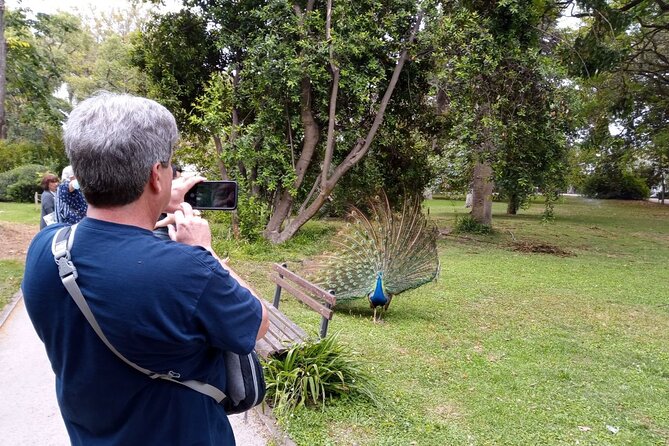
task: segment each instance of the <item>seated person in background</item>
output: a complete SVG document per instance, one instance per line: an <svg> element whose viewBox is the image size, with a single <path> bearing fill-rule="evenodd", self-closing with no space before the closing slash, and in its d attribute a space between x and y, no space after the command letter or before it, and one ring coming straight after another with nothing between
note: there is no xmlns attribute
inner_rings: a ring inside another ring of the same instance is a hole
<svg viewBox="0 0 669 446"><path fill-rule="evenodd" d="M47 226L48 224L55 223L56 219L55 214L55 196L59 181L56 175L47 173L42 177L41 186L43 190L41 197L41 207L40 230Z"/></svg>
<svg viewBox="0 0 669 446"><path fill-rule="evenodd" d="M86 216L87 208L87 203L76 178L73 171L72 166L67 166L63 171L63 181L58 187L56 195L56 218L59 223L64 223L72 225L77 223Z"/></svg>

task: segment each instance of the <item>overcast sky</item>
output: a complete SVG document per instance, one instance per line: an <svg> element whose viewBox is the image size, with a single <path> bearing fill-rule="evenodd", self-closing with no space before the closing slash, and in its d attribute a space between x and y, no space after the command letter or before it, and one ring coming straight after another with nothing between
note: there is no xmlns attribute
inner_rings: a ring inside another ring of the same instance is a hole
<svg viewBox="0 0 669 446"><path fill-rule="evenodd" d="M6 0L6 6L12 9L19 7L24 7L29 8L34 12L53 13L59 10L70 12L74 12L76 8L83 12L89 12L92 5L97 11L105 11L122 8L123 9L129 5L129 0L34 0ZM165 2L167 7L172 10L178 10L181 2L177 0L166 0Z"/></svg>

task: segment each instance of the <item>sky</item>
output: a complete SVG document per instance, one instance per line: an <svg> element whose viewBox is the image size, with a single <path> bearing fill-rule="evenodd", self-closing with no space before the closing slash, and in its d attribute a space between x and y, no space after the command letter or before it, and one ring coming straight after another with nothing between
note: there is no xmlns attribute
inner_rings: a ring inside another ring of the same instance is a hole
<svg viewBox="0 0 669 446"><path fill-rule="evenodd" d="M98 11L108 11L113 9L126 8L129 4L129 0L26 0L6 0L6 4L9 8L14 9L20 6L29 8L34 12L53 13L58 10L72 12L76 9L85 13L90 11L91 6ZM559 20L559 26L563 27L576 28L581 24L581 20L570 17L564 17ZM160 10L171 11L179 11L181 3L179 0L164 0L165 6Z"/></svg>
<svg viewBox="0 0 669 446"><path fill-rule="evenodd" d="M53 13L59 10L69 12L74 12L76 8L83 12L89 12L92 5L98 11L108 11L114 9L125 8L131 3L127 0L29 0L5 0L7 8L13 9L20 7L30 8L34 12ZM181 2L176 0L165 0L166 8L170 10L178 10Z"/></svg>

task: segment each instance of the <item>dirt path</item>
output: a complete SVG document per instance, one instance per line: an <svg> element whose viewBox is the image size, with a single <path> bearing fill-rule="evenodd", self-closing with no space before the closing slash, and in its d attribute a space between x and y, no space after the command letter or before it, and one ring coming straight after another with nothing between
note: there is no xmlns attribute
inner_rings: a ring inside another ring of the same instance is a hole
<svg viewBox="0 0 669 446"><path fill-rule="evenodd" d="M4 222L0 222L0 260L24 260L30 242L39 229L36 225L30 225Z"/></svg>

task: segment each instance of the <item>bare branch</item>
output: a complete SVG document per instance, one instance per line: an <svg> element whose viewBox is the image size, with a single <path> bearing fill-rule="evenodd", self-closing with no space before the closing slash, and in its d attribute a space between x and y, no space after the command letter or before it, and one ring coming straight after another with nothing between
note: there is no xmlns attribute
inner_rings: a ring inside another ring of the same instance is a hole
<svg viewBox="0 0 669 446"><path fill-rule="evenodd" d="M332 0L327 0L326 30L326 37L329 47L329 61L332 74L332 87L329 106L329 115L326 147L322 169L321 180L325 189L327 181L334 150L334 139L337 101L340 73L339 67L336 64L334 58L334 51L331 33Z"/></svg>
<svg viewBox="0 0 669 446"><path fill-rule="evenodd" d="M406 44L399 57L387 88L382 99L372 125L365 138L355 146L355 147L339 165L334 171L332 176L327 183L328 187L325 189L333 188L337 181L366 154L384 118L385 110L391 98L404 65L408 57L408 49L413 43L421 24L424 13L421 9L416 18L416 22L412 29Z"/></svg>

